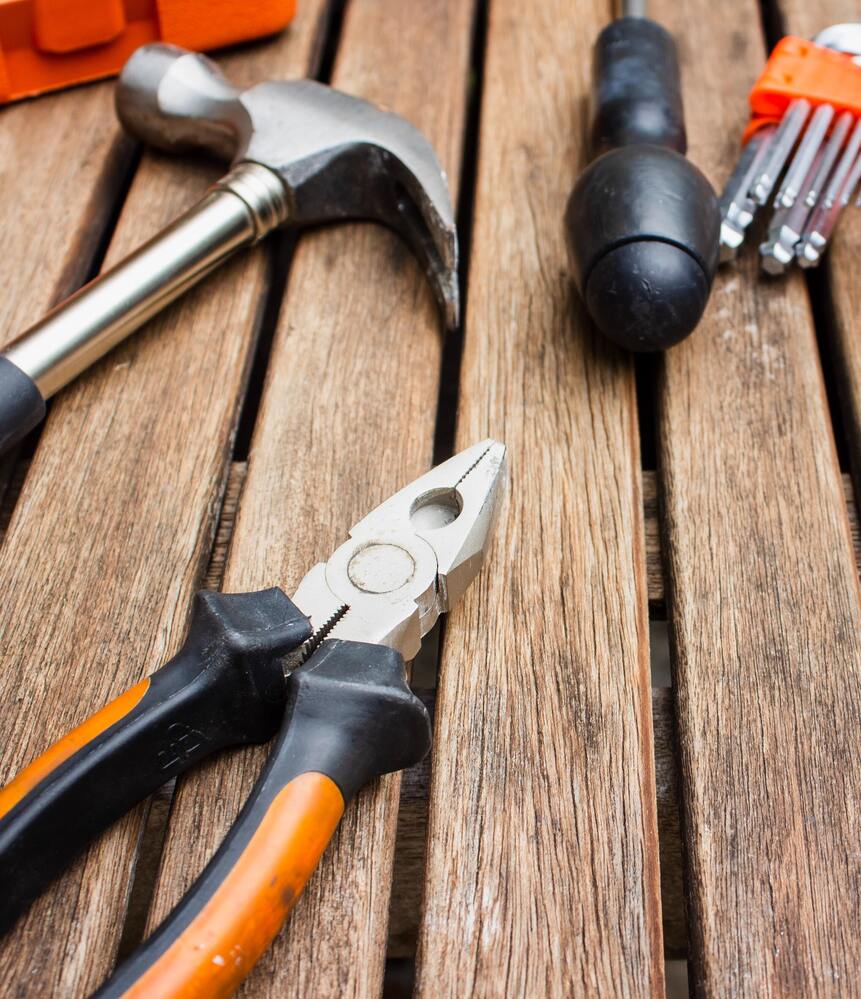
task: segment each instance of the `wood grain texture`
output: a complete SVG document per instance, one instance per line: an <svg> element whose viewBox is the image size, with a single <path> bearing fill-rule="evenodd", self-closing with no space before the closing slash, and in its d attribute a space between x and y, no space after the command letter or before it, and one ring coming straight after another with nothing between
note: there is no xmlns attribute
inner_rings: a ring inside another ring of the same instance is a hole
<svg viewBox="0 0 861 999"><path fill-rule="evenodd" d="M359 517L431 465L442 339L440 324L427 281L404 244L377 225L335 227L300 239L276 336L223 586L225 590L243 590L278 584L290 592L313 563L327 558ZM377 996L383 975L399 779L396 775L364 791L347 811L341 829L284 930L240 992L245 996ZM398 0L355 0L347 8L332 82L346 90L384 103L420 126L434 144L451 178L457 178L465 109L471 16L470 4L457 0L407 6ZM266 757L263 749L219 759L183 781L178 791L151 923L159 921L187 888L226 833Z"/></svg>
<svg viewBox="0 0 861 999"><path fill-rule="evenodd" d="M692 339L666 354L659 431L676 681L693 982L702 995L857 995L861 978L861 858L856 847L861 837L861 618L857 577L808 301L801 275L771 283L758 276L754 254L719 276L706 317ZM718 5L702 0L656 0L653 11L679 35L686 103L691 156L720 188L730 172L747 114L746 93L764 60L756 3L739 0Z"/></svg>
<svg viewBox="0 0 861 999"><path fill-rule="evenodd" d="M527 5L498 0L490 5L466 335L457 439L459 446L491 434L509 445L511 483L485 570L448 621L441 665L436 717L423 923L420 933L417 991L420 996L662 995L663 975L646 607L647 603L634 379L630 361L592 338L569 280L561 217L583 153L591 45L610 9L559 0Z"/></svg>
<svg viewBox="0 0 861 999"><path fill-rule="evenodd" d="M106 82L0 108L0 269L0 344L6 344L43 315L46 310L81 284L86 278L123 190L134 147L130 140L122 138L113 109L113 85Z"/></svg>
<svg viewBox="0 0 861 999"><path fill-rule="evenodd" d="M671 691L666 688L652 688L653 727L655 743L656 798L661 862L661 892L665 954L670 957L684 957L687 947L682 876L673 712ZM415 954L420 918L420 898L424 880L427 821L431 756L403 773L401 788L387 954L388 958L412 958ZM435 706L435 691L415 690L433 714Z"/></svg>
<svg viewBox="0 0 861 999"><path fill-rule="evenodd" d="M645 545L649 603L656 616L662 616L665 609L665 573L661 524L659 485L655 471L642 471ZM852 548L857 571L861 574L861 528L852 477L844 472L842 476L842 487L850 529Z"/></svg>
<svg viewBox="0 0 861 999"><path fill-rule="evenodd" d="M823 331L829 338L834 363L832 373L837 379L856 492L861 496L861 283L858 279L858 261L861 257L861 214L857 207L849 207L843 212L823 265L821 279L824 284L830 309L827 330ZM861 14L857 0L826 0L813 4L798 0L781 0L779 8L786 31L806 37L813 37L828 25L859 20Z"/></svg>
<svg viewBox="0 0 861 999"><path fill-rule="evenodd" d="M111 84L99 84L0 108L0 266L0 347L5 346L86 279L93 267L133 165L133 142L122 137L113 113ZM18 448L10 455L0 456L0 493L6 493Z"/></svg>
<svg viewBox="0 0 861 999"><path fill-rule="evenodd" d="M182 641L191 595L205 567L225 478L229 445L257 327L267 272L262 251L243 257L193 293L57 397L0 552L0 579L4 596L0 608L0 728L5 733L0 753L0 779L8 779L56 738L163 662ZM91 991L109 970L122 927L126 895L142 811L141 807L111 828L32 908L0 946L0 991L3 995L74 996ZM113 261L193 202L219 170L216 165L147 156L138 171L107 258ZM230 59L230 70L239 78L305 73L316 47L322 4L308 1L288 35Z"/></svg>

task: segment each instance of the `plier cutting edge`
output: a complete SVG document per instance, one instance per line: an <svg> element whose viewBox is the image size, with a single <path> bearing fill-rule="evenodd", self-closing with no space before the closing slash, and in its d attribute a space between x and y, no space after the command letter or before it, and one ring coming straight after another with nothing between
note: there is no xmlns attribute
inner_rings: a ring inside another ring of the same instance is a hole
<svg viewBox="0 0 861 999"><path fill-rule="evenodd" d="M348 801L373 777L414 765L429 751L431 735L428 713L406 684L404 664L418 653L423 635L459 600L482 566L500 494L506 450L501 443L488 440L464 450L411 483L358 522L329 560L310 569L290 600L279 588L240 594L198 593L186 642L171 661L91 717L26 768L0 792L0 931L4 931L90 840L139 801L207 755L226 746L262 742L280 732L266 766L221 847L173 912L96 994L100 997L228 996L240 984L279 931L335 831Z"/></svg>

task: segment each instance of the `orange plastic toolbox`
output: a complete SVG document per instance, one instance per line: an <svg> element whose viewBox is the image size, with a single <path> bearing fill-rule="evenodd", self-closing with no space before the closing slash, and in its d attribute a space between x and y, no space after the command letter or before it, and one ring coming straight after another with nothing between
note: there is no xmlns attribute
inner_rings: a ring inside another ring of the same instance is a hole
<svg viewBox="0 0 861 999"><path fill-rule="evenodd" d="M290 21L294 13L296 0L0 0L0 103L115 74L136 47L158 39L197 50L213 48L278 31Z"/></svg>

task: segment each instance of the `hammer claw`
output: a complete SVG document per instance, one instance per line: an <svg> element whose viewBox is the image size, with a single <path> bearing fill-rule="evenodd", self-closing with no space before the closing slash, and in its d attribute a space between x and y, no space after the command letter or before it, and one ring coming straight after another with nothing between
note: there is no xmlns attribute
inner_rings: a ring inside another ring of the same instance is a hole
<svg viewBox="0 0 861 999"><path fill-rule="evenodd" d="M417 256L432 283L449 329L458 323L457 252L454 215L446 179L433 148L421 132L403 118L360 99L309 80L263 82L241 92L232 86L208 58L170 45L154 44L142 47L131 57L119 79L116 101L118 114L126 129L148 143L170 150L192 146L204 148L231 160L234 167L246 160L265 166L278 175L286 187L291 207L287 224L296 226L352 218L374 220L397 231Z"/></svg>

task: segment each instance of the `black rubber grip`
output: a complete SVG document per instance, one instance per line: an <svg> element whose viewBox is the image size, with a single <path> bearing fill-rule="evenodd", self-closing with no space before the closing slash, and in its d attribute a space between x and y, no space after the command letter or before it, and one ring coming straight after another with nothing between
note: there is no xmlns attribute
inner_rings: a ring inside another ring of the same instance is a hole
<svg viewBox="0 0 861 999"><path fill-rule="evenodd" d="M595 322L606 335L627 349L647 351L670 346L692 331L702 316L718 263L720 219L717 198L707 179L690 161L674 151L656 146L628 146L604 153L581 174L569 200L565 221L573 276Z"/></svg>
<svg viewBox="0 0 861 999"><path fill-rule="evenodd" d="M262 773L231 830L204 871L171 914L96 994L97 999L118 999L136 984L147 994L150 988L169 994L230 995L263 950L260 926L268 921L268 937L275 935L305 881L292 877L309 851L316 862L323 843L292 842L285 858L283 837L295 832L295 824L287 824L281 835L258 836L265 819L272 817L282 792L304 775L320 775L336 784L345 804L372 778L419 763L430 749L431 727L427 709L406 685L403 657L388 647L328 639L288 680L288 701L282 730ZM241 903L253 910L234 921L236 937L214 941L213 926L224 927L213 911L213 905L230 907ZM253 875L261 885L243 898L241 889ZM250 855L254 859L231 884L227 879Z"/></svg>
<svg viewBox="0 0 861 999"><path fill-rule="evenodd" d="M662 26L646 18L625 17L613 21L599 35L593 50L593 99L591 139L593 156L614 148L634 144L660 145L684 154L686 150L686 138L678 61L673 37Z"/></svg>
<svg viewBox="0 0 861 999"><path fill-rule="evenodd" d="M144 695L114 723L98 731L72 755L54 767L0 819L0 932L4 932L33 900L97 834L171 778L183 772L210 753L228 746L266 741L276 733L283 716L287 694L281 658L311 635L310 623L281 590L276 588L244 594L201 593L196 596L190 630L180 653L150 677Z"/></svg>
<svg viewBox="0 0 861 999"><path fill-rule="evenodd" d="M596 325L609 340L631 351L659 351L677 343L693 331L705 310L718 262L720 215L716 195L704 175L684 157L686 145L678 64L673 39L663 27L645 18L621 18L604 29L595 44L592 140L593 160L581 174L570 196L564 219L573 278Z"/></svg>
<svg viewBox="0 0 861 999"><path fill-rule="evenodd" d="M0 456L21 440L45 418L46 403L34 381L23 371L5 357L0 354Z"/></svg>

